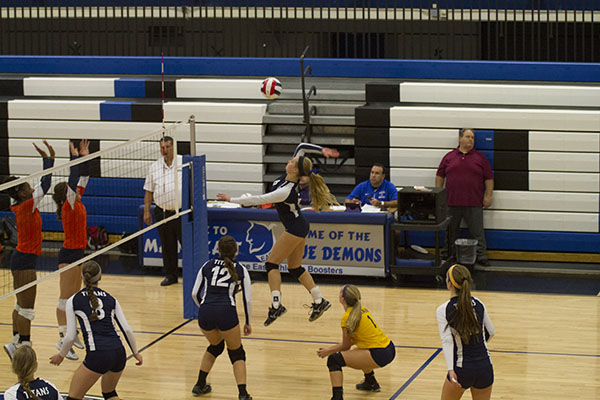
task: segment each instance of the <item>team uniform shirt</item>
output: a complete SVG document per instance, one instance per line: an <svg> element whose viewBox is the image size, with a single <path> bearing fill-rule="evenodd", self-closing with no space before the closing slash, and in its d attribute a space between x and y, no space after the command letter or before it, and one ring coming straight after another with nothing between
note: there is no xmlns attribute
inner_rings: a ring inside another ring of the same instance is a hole
<svg viewBox="0 0 600 400"><path fill-rule="evenodd" d="M52 383L41 378L37 378L30 382L29 385L30 390L36 395L43 400L63 400L62 396L57 389ZM4 394L4 400L29 400L30 397L20 383L17 383L7 390Z"/></svg>
<svg viewBox="0 0 600 400"><path fill-rule="evenodd" d="M115 321L123 333L128 344L134 355L137 353L136 341L132 330L128 324L118 301L107 292L99 288L93 288L98 300L98 305L96 312L99 320L89 321L92 309L86 289L84 288L68 299L66 307L67 327L67 332L60 352L61 356L65 357L72 345L77 334L77 321L82 332L87 352L119 349L124 347L115 327Z"/></svg>
<svg viewBox="0 0 600 400"><path fill-rule="evenodd" d="M371 184L369 180L359 183L346 198L347 199L351 200L355 198L359 198L362 205L370 204L368 196L380 201L390 201L397 200L397 190L394 184L384 179L382 183L379 187L374 188Z"/></svg>
<svg viewBox="0 0 600 400"><path fill-rule="evenodd" d="M183 164L183 158L180 154L174 157L170 167L168 166L162 157L156 161L150 166L149 171L144 184L144 190L153 193L153 200L156 205L164 210L168 210L175 211L181 208L180 200L182 187L182 170L177 167ZM177 173L177 183L175 180L175 173ZM176 197L175 193L179 193ZM176 182L177 184L177 192L176 189Z"/></svg>
<svg viewBox="0 0 600 400"><path fill-rule="evenodd" d="M66 249L85 249L87 246L87 214L85 206L81 201L77 201L77 195L82 196L89 180L88 163L85 163L71 167L66 196L67 201L62 205L62 224L65 236L63 247Z"/></svg>
<svg viewBox="0 0 600 400"><path fill-rule="evenodd" d="M387 347L390 343L390 340L382 331L375 322L371 314L366 308L362 307L361 310L361 318L358 326L351 337L352 341L357 347L362 349L383 348ZM341 327L346 328L348 318L352 307L348 307L341 320Z"/></svg>
<svg viewBox="0 0 600 400"><path fill-rule="evenodd" d="M471 337L469 344L463 343L459 333L455 329L452 325L452 320L457 309L458 297L455 296L437 308L436 315L445 358L448 370L453 370L456 368L462 368L471 363L476 363L484 361L492 362L491 361L487 347L487 342L495 333L495 329L487 312L483 304L476 298L472 296L472 305L476 315L477 319L481 324L482 332L480 337Z"/></svg>
<svg viewBox="0 0 600 400"><path fill-rule="evenodd" d="M17 229L17 251L23 253L40 255L42 251L41 242L42 244L42 221L38 207L41 201L51 186L51 173L43 176L38 184L34 187L34 191L31 197L10 207L16 217ZM52 168L54 164L54 159L48 158L43 158L43 168L46 169Z"/></svg>
<svg viewBox="0 0 600 400"><path fill-rule="evenodd" d="M198 307L206 305L217 306L231 306L235 312L236 303L235 296L239 286L241 286L245 317L246 324L250 324L251 306L251 282L249 274L246 268L239 263L234 261L235 269L241 284L234 282L225 264L224 260L220 258L216 258L208 261L200 268L192 291L192 297Z"/></svg>
<svg viewBox="0 0 600 400"><path fill-rule="evenodd" d="M485 190L485 181L493 179L493 173L489 161L484 154L474 149L464 154L457 148L447 153L441 161L437 171L436 175L446 179L447 204L450 206L463 206L482 207Z"/></svg>
<svg viewBox="0 0 600 400"><path fill-rule="evenodd" d="M231 198L230 202L245 205L258 205L270 203L274 203L280 220L287 231L298 236L304 237L308 232L308 223L303 216L300 211L298 196L298 182L289 181L285 179L287 174L284 173L274 181L270 192L265 194L253 196ZM301 156L307 153L311 153L322 154L323 147L308 143L301 143L297 147L292 157Z"/></svg>

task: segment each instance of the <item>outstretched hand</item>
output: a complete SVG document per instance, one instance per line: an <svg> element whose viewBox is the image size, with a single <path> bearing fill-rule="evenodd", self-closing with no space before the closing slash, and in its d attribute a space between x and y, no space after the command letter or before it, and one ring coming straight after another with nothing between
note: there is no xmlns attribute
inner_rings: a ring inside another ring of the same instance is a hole
<svg viewBox="0 0 600 400"><path fill-rule="evenodd" d="M57 354L56 354L49 358L51 364L58 366L61 364L64 359L58 352Z"/></svg>
<svg viewBox="0 0 600 400"><path fill-rule="evenodd" d="M70 150L70 154L75 157L78 157L79 155L79 151L76 146L75 148L74 142L70 140L69 143Z"/></svg>
<svg viewBox="0 0 600 400"><path fill-rule="evenodd" d="M137 354L133 354L133 357L139 362L136 362L137 367L138 366L141 366L143 363L143 358L141 354L139 353L135 353Z"/></svg>
<svg viewBox="0 0 600 400"><path fill-rule="evenodd" d="M80 141L79 150L79 154L80 156L84 156L89 155L89 140L87 139L83 139Z"/></svg>
<svg viewBox="0 0 600 400"><path fill-rule="evenodd" d="M221 193L218 193L217 195L217 199L220 200L228 202L232 199L231 198L229 195Z"/></svg>
<svg viewBox="0 0 600 400"><path fill-rule="evenodd" d="M53 147L46 141L48 140L43 140L44 145L47 147L50 154L50 158L53 159L55 158L55 151ZM34 143L33 142L34 147L43 158L47 158L49 156L48 155L45 150L42 149Z"/></svg>
<svg viewBox="0 0 600 400"><path fill-rule="evenodd" d="M322 152L323 156L324 156L327 158L338 158L339 156L339 151L335 149L323 147Z"/></svg>

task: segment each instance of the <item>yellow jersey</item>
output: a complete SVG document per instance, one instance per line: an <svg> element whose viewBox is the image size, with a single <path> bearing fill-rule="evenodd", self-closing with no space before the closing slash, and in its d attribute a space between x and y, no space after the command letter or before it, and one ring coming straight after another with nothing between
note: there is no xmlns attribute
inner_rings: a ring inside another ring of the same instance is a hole
<svg viewBox="0 0 600 400"><path fill-rule="evenodd" d="M362 313L360 321L351 338L354 344L358 347L363 349L378 348L384 348L388 346L390 342L390 340L382 331L378 326L369 312L363 307L361 307ZM341 320L341 327L345 328L347 324L347 319L353 307L348 307Z"/></svg>

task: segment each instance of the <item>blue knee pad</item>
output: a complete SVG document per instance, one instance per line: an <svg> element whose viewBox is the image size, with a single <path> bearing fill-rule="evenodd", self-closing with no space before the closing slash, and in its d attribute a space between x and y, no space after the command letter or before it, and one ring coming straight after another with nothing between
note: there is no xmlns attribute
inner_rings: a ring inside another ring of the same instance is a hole
<svg viewBox="0 0 600 400"><path fill-rule="evenodd" d="M327 365L330 372L337 371L341 371L344 366L346 365L343 357L340 352L338 352L329 356L327 360Z"/></svg>
<svg viewBox="0 0 600 400"><path fill-rule="evenodd" d="M223 352L225 347L225 343L223 339L219 344L215 345L209 345L206 350L216 358Z"/></svg>
<svg viewBox="0 0 600 400"><path fill-rule="evenodd" d="M265 264L266 272L268 273L272 270L279 270L279 265L270 262L266 262Z"/></svg>
<svg viewBox="0 0 600 400"><path fill-rule="evenodd" d="M305 269L301 266L297 267L299 268L289 269L288 270L289 274L295 278L298 279L305 271Z"/></svg>
<svg viewBox="0 0 600 400"><path fill-rule="evenodd" d="M245 361L246 359L245 352L242 345L239 348L234 350L228 349L228 352L231 363L233 364L237 361L241 360Z"/></svg>

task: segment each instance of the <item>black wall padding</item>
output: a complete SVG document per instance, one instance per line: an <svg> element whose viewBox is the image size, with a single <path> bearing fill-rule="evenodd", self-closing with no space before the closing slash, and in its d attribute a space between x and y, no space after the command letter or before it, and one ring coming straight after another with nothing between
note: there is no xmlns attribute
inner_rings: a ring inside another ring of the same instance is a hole
<svg viewBox="0 0 600 400"><path fill-rule="evenodd" d="M355 167L355 183L356 185L369 179L370 174L371 166L367 167L357 167L359 166ZM386 180L387 178L387 173L386 175ZM347 195L350 194L349 192Z"/></svg>
<svg viewBox="0 0 600 400"><path fill-rule="evenodd" d="M529 171L528 158L528 152L524 151L494 151L494 171L500 170Z"/></svg>
<svg viewBox="0 0 600 400"><path fill-rule="evenodd" d="M388 168L390 163L389 158L389 149L385 148L363 147L355 147L355 167L368 167L370 168L373 164L378 163L382 164Z"/></svg>
<svg viewBox="0 0 600 400"><path fill-rule="evenodd" d="M376 106L367 105L355 108L355 123L357 127L385 127L389 128L390 124L390 105L382 105Z"/></svg>
<svg viewBox="0 0 600 400"><path fill-rule="evenodd" d="M161 81L149 80L145 82L145 92L146 98L153 98L160 99L162 98ZM175 81L171 80L165 80L164 85L165 89L165 99L170 98L176 98L176 88Z"/></svg>
<svg viewBox="0 0 600 400"><path fill-rule="evenodd" d="M494 171L494 190L518 190L525 191L529 190L529 181L528 179L529 175L528 171Z"/></svg>
<svg viewBox="0 0 600 400"><path fill-rule="evenodd" d="M389 128L379 128L359 127L355 128L354 142L356 147L382 147L389 148Z"/></svg>
<svg viewBox="0 0 600 400"><path fill-rule="evenodd" d="M190 146L190 141L177 141L177 154L180 155L188 155L190 154L190 150L191 144Z"/></svg>
<svg viewBox="0 0 600 400"><path fill-rule="evenodd" d="M494 130L494 150L515 150L528 152L529 148L529 132L524 130Z"/></svg>
<svg viewBox="0 0 600 400"><path fill-rule="evenodd" d="M9 164L8 162L9 156L8 137L7 120L0 120L0 157L4 160L0 164L0 183L5 179L3 178L10 176Z"/></svg>
<svg viewBox="0 0 600 400"><path fill-rule="evenodd" d="M0 138L8 138L8 133L7 120L5 119L0 119Z"/></svg>
<svg viewBox="0 0 600 400"><path fill-rule="evenodd" d="M100 156L89 161L89 169L90 177L101 177L101 161ZM93 140L89 140L89 150L90 154L100 151L100 140ZM80 147L79 146L80 140L71 140L76 148Z"/></svg>
<svg viewBox="0 0 600 400"><path fill-rule="evenodd" d="M400 87L399 83L367 83L365 86L365 94L367 103L400 103Z"/></svg>
<svg viewBox="0 0 600 400"><path fill-rule="evenodd" d="M131 120L135 122L162 122L162 108L161 104L153 104L137 103L133 103L131 107Z"/></svg>
<svg viewBox="0 0 600 400"><path fill-rule="evenodd" d="M6 177L10 176L9 165L9 156L7 155L3 155L1 156L0 157L0 176L1 174L0 182L3 182Z"/></svg>
<svg viewBox="0 0 600 400"><path fill-rule="evenodd" d="M0 101L0 120L7 120L8 118L8 101L4 100L5 101Z"/></svg>
<svg viewBox="0 0 600 400"><path fill-rule="evenodd" d="M0 96L15 96L20 97L24 96L23 79L0 79Z"/></svg>

